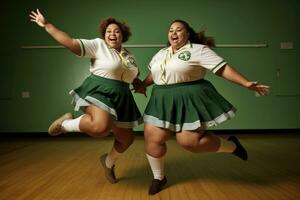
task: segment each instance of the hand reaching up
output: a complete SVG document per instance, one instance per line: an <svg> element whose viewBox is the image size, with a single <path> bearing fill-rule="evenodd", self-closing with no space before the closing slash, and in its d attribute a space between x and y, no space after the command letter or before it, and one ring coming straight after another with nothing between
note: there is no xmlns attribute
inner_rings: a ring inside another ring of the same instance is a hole
<svg viewBox="0 0 300 200"><path fill-rule="evenodd" d="M31 19L30 19L31 21L36 23L37 24L41 27L45 27L45 26L47 23L46 19L44 17L39 10L38 8L35 13L35 11L31 11L31 14L29 15Z"/></svg>

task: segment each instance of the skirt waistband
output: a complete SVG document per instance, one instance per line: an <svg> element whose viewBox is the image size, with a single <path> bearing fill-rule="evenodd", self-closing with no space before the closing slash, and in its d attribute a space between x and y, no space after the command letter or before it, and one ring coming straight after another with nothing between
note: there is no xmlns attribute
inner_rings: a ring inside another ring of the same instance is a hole
<svg viewBox="0 0 300 200"><path fill-rule="evenodd" d="M156 85L155 83L154 87L161 89L166 88L171 88L181 86L195 85L196 84L207 82L205 79L201 79L199 80L187 82L184 82L172 84L166 85Z"/></svg>
<svg viewBox="0 0 300 200"><path fill-rule="evenodd" d="M100 82L110 84L108 85L113 85L121 87L129 87L129 83L124 82L119 80L110 79L99 76L92 74L87 78L90 78L96 80Z"/></svg>

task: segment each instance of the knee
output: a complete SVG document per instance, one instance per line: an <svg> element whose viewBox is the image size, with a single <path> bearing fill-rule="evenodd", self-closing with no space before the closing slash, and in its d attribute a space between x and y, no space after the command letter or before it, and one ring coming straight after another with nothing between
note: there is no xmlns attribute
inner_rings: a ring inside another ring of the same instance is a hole
<svg viewBox="0 0 300 200"><path fill-rule="evenodd" d="M195 141L188 140L188 139L183 138L181 139L177 139L177 143L185 149L189 151L194 152L195 150L195 145L196 147Z"/></svg>
<svg viewBox="0 0 300 200"><path fill-rule="evenodd" d="M165 155L167 150L166 148L166 144L164 143L160 143L149 142L145 143L145 149L146 153L154 157L161 157Z"/></svg>
<svg viewBox="0 0 300 200"><path fill-rule="evenodd" d="M159 148L159 144L151 142L146 142L145 140L145 146L146 152L150 153L151 152L156 149L157 149L158 146Z"/></svg>
<svg viewBox="0 0 300 200"><path fill-rule="evenodd" d="M107 136L110 132L111 131L111 127L108 125L103 125L105 124L98 125L94 124L90 127L89 134L90 134L94 137L103 137Z"/></svg>
<svg viewBox="0 0 300 200"><path fill-rule="evenodd" d="M184 148L190 148L194 145L193 144L191 141L184 138L180 139L177 139L177 143Z"/></svg>

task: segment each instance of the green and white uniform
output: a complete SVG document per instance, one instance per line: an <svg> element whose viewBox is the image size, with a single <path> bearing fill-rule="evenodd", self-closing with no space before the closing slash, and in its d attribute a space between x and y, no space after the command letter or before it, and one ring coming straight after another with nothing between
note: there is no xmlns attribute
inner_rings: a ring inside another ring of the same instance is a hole
<svg viewBox="0 0 300 200"><path fill-rule="evenodd" d="M81 56L91 59L90 71L91 75L85 79L81 86L69 92L73 97L73 102L75 105L75 110L79 110L81 108L92 104L110 113L115 118L116 122L115 121L116 126L123 128L132 128L141 123L141 116L128 85L138 76L138 69L133 55L124 48L119 52L107 45L103 39L97 38L98 39L89 40L81 39L79 40L81 47Z"/></svg>
<svg viewBox="0 0 300 200"><path fill-rule="evenodd" d="M200 127L205 128L216 125L233 117L236 110L225 98L221 96L210 82L204 79L204 77L207 69L215 73L227 63L213 51L205 45L188 43L173 54L171 47L165 48L159 51L152 59L149 65L153 78L155 84L152 90L152 94L145 111L144 118L144 123L149 123L155 126L168 129L175 132L179 132L185 130L194 130Z"/></svg>

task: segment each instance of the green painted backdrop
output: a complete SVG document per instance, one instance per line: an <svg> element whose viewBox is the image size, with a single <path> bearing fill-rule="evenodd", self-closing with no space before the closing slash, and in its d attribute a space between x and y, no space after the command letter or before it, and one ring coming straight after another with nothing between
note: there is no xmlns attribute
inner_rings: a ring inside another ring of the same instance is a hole
<svg viewBox="0 0 300 200"><path fill-rule="evenodd" d="M98 37L98 26L101 19L111 15L130 24L133 35L126 44L164 44L167 39L167 33L170 22L178 18L186 20L197 30L206 28L207 34L215 37L217 44L252 44L263 43L267 44L268 48L216 48L217 53L224 57L230 64L250 79L259 81L272 86L272 91L268 97L257 97L251 92L241 87L209 73L206 78L214 83L218 90L238 108L237 117L213 129L300 129L300 82L298 77L300 73L299 55L300 17L300 3L296 0L281 1L277 0L254 0L250 1L242 0L154 0L150 1L134 0L112 1L90 0L81 1L71 0L58 1L54 0L37 1L33 0L4 1L1 6L1 35L0 100L1 117L0 132L45 132L50 122L64 112L72 110L71 99L67 91L78 86L89 73L88 68L89 61L75 56L65 49L22 49L21 46L42 45L58 45L45 31L29 21L29 14L32 9L40 8L49 21L75 38L85 38L89 39ZM129 48L135 54L141 70L141 79L147 75L147 64L159 48ZM147 104L148 99L139 94L134 96L142 112ZM293 49L280 49L280 42L293 42ZM29 92L31 98L22 98L22 92ZM142 125L135 130L144 130Z"/></svg>

